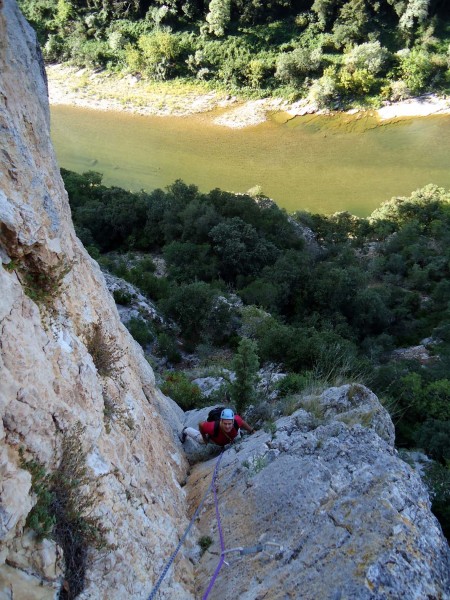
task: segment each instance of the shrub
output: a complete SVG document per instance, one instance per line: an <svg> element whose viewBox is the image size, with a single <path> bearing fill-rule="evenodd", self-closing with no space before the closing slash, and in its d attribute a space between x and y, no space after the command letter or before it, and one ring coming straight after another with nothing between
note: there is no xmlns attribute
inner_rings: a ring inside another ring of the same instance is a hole
<svg viewBox="0 0 450 600"><path fill-rule="evenodd" d="M385 91L387 96L390 101L397 102L405 99L410 96L410 91L405 81L401 80L391 81Z"/></svg>
<svg viewBox="0 0 450 600"><path fill-rule="evenodd" d="M202 404L203 398L202 392L198 386L191 383L188 377L183 372L171 372L166 375L165 381L161 387L162 392L173 399L183 410L189 410L198 407Z"/></svg>
<svg viewBox="0 0 450 600"><path fill-rule="evenodd" d="M126 425L130 430L134 430L134 420L126 406L122 405L117 401L107 392L106 388L103 388L103 397L104 405L103 414L106 433L110 433L112 423L116 423L120 425Z"/></svg>
<svg viewBox="0 0 450 600"><path fill-rule="evenodd" d="M265 455L258 456L253 456L251 460L248 464L248 473L249 477L253 477L257 475L261 471L269 464L269 458Z"/></svg>
<svg viewBox="0 0 450 600"><path fill-rule="evenodd" d="M289 373L285 377L281 379L277 382L276 387L280 396L283 397L300 392L310 383L311 376L294 373Z"/></svg>
<svg viewBox="0 0 450 600"><path fill-rule="evenodd" d="M45 44L42 49L44 58L48 61L55 61L59 60L64 53L65 47L65 43L63 39L58 35L50 34Z"/></svg>
<svg viewBox="0 0 450 600"><path fill-rule="evenodd" d="M149 345L154 339L154 335L152 327L148 322L141 318L136 317L132 317L126 324L128 330L136 341L143 347Z"/></svg>
<svg viewBox="0 0 450 600"><path fill-rule="evenodd" d="M369 42L354 46L349 52L344 55L344 63L350 72L357 70L365 70L374 76L382 70L388 57L388 53L386 49L382 47L379 41L375 42Z"/></svg>
<svg viewBox="0 0 450 600"><path fill-rule="evenodd" d="M36 460L25 460L24 451L21 451L21 466L32 474L32 491L37 495L37 501L27 520L28 526L35 528L38 538L47 537L55 540L62 547L65 564L65 578L68 584L68 589L62 588L60 598L68 600L74 598L83 590L87 563L88 548L92 547L98 550L103 550L109 547L106 538L107 530L102 524L99 517L93 515L93 510L101 497L98 491L98 481L90 478L87 471L86 456L82 441L85 428L78 422L74 427L65 433L62 441L61 456L57 469L50 473L46 473L44 466Z"/></svg>
<svg viewBox="0 0 450 600"><path fill-rule="evenodd" d="M94 68L103 67L111 60L114 58L112 51L107 42L100 40L92 39L87 39L83 40L77 36L71 38L68 43L71 43L70 53L73 60L78 66L86 66Z"/></svg>
<svg viewBox="0 0 450 600"><path fill-rule="evenodd" d="M167 30L162 29L158 29L150 34L145 34L140 37L138 41L138 46L141 52L140 60L138 60L138 66L150 76L156 79L166 79L174 65L177 58L181 54L181 49L178 37L174 34ZM128 53L128 60L135 55Z"/></svg>
<svg viewBox="0 0 450 600"><path fill-rule="evenodd" d="M296 84L303 81L308 74L319 70L323 59L323 54L321 48L315 48L311 49L305 48L297 48L291 52L278 55L276 62L276 69L275 76L282 81L286 83Z"/></svg>
<svg viewBox="0 0 450 600"><path fill-rule="evenodd" d="M346 67L340 71L339 78L339 86L348 94L363 95L368 94L377 82L376 77L366 69L357 69L350 71Z"/></svg>
<svg viewBox="0 0 450 600"><path fill-rule="evenodd" d="M144 67L142 59L141 53L138 48L137 48L131 44L126 44L124 51L125 63L129 71L134 72L140 72Z"/></svg>
<svg viewBox="0 0 450 600"><path fill-rule="evenodd" d="M123 352L117 347L112 336L104 331L99 324L93 324L91 328L85 332L85 343L88 351L91 356L99 375L106 377L111 375L116 372L121 372L122 368L118 364L120 360L123 356Z"/></svg>
<svg viewBox="0 0 450 600"><path fill-rule="evenodd" d="M55 526L56 518L52 510L52 504L54 499L54 495L51 490L52 478L47 472L44 465L38 461L33 459L27 461L25 458L24 448L20 446L19 451L21 468L26 469L31 475L31 490L35 495L36 501L34 506L28 515L26 521L26 526L32 529L36 534L38 540L51 537Z"/></svg>
<svg viewBox="0 0 450 600"><path fill-rule="evenodd" d="M123 306L127 306L131 304L132 299L132 295L128 292L121 289L117 289L113 291L113 296L116 303L121 305Z"/></svg>
<svg viewBox="0 0 450 600"><path fill-rule="evenodd" d="M322 108L330 105L334 98L336 93L336 82L334 69L327 68L322 77L314 82L310 88L308 97L312 102L316 102L318 106Z"/></svg>
<svg viewBox="0 0 450 600"><path fill-rule="evenodd" d="M55 265L49 266L31 258L20 261L11 261L9 269L15 271L23 287L25 294L41 307L45 309L50 309L61 292L64 278L68 274L72 268L72 264L64 259Z"/></svg>
<svg viewBox="0 0 450 600"><path fill-rule="evenodd" d="M441 421L434 419L430 419L421 425L417 433L417 443L430 457L443 463L448 462L450 465L450 421Z"/></svg>
<svg viewBox="0 0 450 600"><path fill-rule="evenodd" d="M399 69L401 78L405 83L411 94L417 94L425 90L433 74L434 69L429 52L420 48L414 48L411 50L404 50L398 53L399 61Z"/></svg>
<svg viewBox="0 0 450 600"><path fill-rule="evenodd" d="M143 272L133 268L130 272L130 274L127 278L130 282L138 286L141 291L151 299L157 301L165 298L169 295L170 289L170 285L168 279L164 277L158 277L152 273L148 272Z"/></svg>
<svg viewBox="0 0 450 600"><path fill-rule="evenodd" d="M246 72L246 76L249 84L252 88L257 88L261 87L263 82L266 78L273 67L268 61L258 58L254 58L249 61ZM259 194L254 195L260 195L261 193L260 191Z"/></svg>
<svg viewBox="0 0 450 600"><path fill-rule="evenodd" d="M160 356L166 357L169 362L175 364L181 362L181 355L179 351L177 342L176 338L168 333L162 332L157 335L157 344L155 349L155 353Z"/></svg>
<svg viewBox="0 0 450 600"><path fill-rule="evenodd" d="M211 545L213 541L211 537L209 536L203 536L199 539L198 544L200 547L201 551L201 555L203 555L208 549Z"/></svg>
<svg viewBox="0 0 450 600"><path fill-rule="evenodd" d="M270 328L276 321L269 313L253 305L248 306L243 306L240 311L241 321L241 325L238 333L243 337L247 337L251 339L259 339L265 330Z"/></svg>

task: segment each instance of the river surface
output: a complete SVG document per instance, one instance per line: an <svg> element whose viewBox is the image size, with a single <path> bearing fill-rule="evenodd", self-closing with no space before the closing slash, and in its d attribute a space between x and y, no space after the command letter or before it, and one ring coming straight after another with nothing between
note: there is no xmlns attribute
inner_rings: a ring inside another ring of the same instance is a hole
<svg viewBox="0 0 450 600"><path fill-rule="evenodd" d="M55 105L51 110L53 140L60 166L79 172L94 170L103 173L105 185L116 185L134 191L164 188L177 179L197 185L201 191L206 192L216 187L235 192L245 192L255 186L261 186L262 192L290 212L300 210L330 214L339 211L347 211L360 216L367 216L384 201L396 195L409 195L412 191L431 182L450 189L450 116L440 116L398 120L381 125L370 115L305 116L287 120L287 116L280 114L262 125L236 130L212 124L210 115L183 117L146 117L116 112L105 112Z"/></svg>

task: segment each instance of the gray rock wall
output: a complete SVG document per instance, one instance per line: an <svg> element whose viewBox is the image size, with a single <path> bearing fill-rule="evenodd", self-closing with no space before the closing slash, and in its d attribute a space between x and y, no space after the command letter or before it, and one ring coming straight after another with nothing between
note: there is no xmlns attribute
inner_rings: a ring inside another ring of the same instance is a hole
<svg viewBox="0 0 450 600"><path fill-rule="evenodd" d="M296 599L307 600L378 600L406 598L410 600L450 599L449 548L437 521L431 513L428 494L418 475L399 458L393 444L393 428L391 420L372 392L361 386L344 386L328 390L318 397L309 399L308 410L299 409L291 416L277 420L275 433L258 432L226 452L222 460L218 481L219 508L226 548L250 547L267 542L280 543L284 550L268 547L276 555L271 559L263 552L240 557L237 553L230 553L231 567L223 566L209 599L214 600ZM198 598L206 589L220 557L218 528L211 496L200 521L201 533L212 538L213 543L198 564ZM214 466L213 459L195 466L189 482L193 501L197 500Z"/></svg>

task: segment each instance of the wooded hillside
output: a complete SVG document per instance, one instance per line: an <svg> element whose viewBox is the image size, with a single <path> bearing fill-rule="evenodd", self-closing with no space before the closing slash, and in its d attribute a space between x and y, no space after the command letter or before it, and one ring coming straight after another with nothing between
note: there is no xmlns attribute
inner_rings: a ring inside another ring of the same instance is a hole
<svg viewBox="0 0 450 600"><path fill-rule="evenodd" d="M178 180L166 190L134 193L101 185L101 174L91 172L80 175L63 170L77 234L103 267L138 287L159 309L165 320L157 322L135 317L126 325L144 348L163 359L166 370L163 390L187 410L202 404L201 392L181 370L186 353L194 353L200 361L238 372L241 363L247 364L242 383L249 382L259 365L272 365L288 374L277 385L278 406L274 407L270 396L251 387L249 393L236 392L236 383L219 391L217 402L229 391L232 401L243 410L251 403L260 406L265 422L279 411L290 413L297 394L318 380L329 386L339 380L366 382L388 406L396 426L397 444L404 447L421 447L438 462L430 475L435 488L434 507L448 535L448 512L450 444L450 381L447 376L450 362L449 285L450 193L431 185L410 195L386 202L367 219L344 213L328 216L297 213L290 217L264 196L256 199L217 190L204 194ZM395 354L398 348L419 345L424 338L426 361L410 353ZM125 306L133 301L129 293L115 293L116 302ZM156 274L155 256L165 259L165 275ZM304 231L314 232L315 242L305 243Z"/></svg>
<svg viewBox="0 0 450 600"><path fill-rule="evenodd" d="M166 0L143 1L133 0L21 0L20 5L25 15L37 31L47 61L71 62L77 65L135 74L151 79L163 80L178 78L258 95L281 94L292 99L308 96L320 105L339 105L397 100L429 90L448 91L450 79L449 62L449 7L443 0L274 0L267 2L256 0Z"/></svg>

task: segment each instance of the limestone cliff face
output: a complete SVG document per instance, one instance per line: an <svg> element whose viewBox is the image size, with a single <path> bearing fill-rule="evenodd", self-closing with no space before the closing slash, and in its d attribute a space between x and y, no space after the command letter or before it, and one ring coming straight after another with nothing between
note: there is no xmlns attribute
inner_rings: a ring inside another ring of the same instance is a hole
<svg viewBox="0 0 450 600"><path fill-rule="evenodd" d="M52 542L37 543L32 534L24 528L26 517L36 500L30 492L31 475L20 467L18 451L21 446L27 455L43 462L49 471L58 465L62 436L78 421L86 427L82 442L88 452L87 464L102 496L97 509L114 549L101 553L91 552L83 598L146 598L166 558L185 526L185 494L179 482L184 480L186 463L174 432L179 427L181 410L155 389L153 373L143 355L122 324L97 264L91 260L74 234L68 202L49 138L49 114L45 75L35 35L20 14L14 0L5 0L0 6L0 238L0 548L0 598L23 600L54 598L63 582L61 552ZM183 558L161 597L185 599L191 597L184 584L192 579L192 564ZM108 365L99 366L98 347L103 344Z"/></svg>

